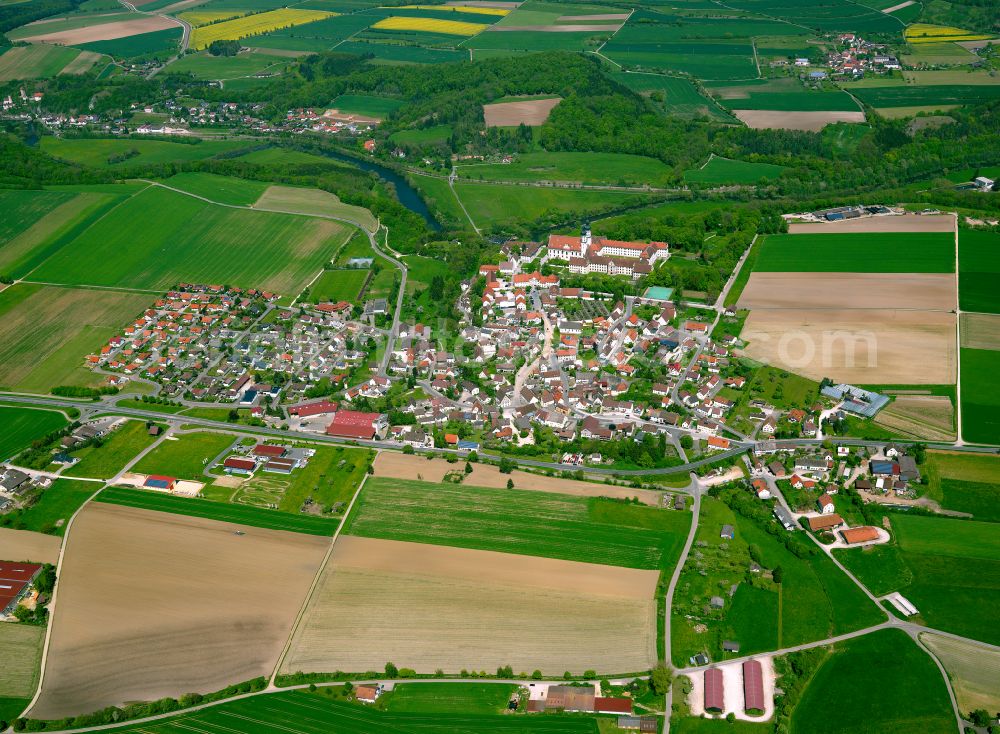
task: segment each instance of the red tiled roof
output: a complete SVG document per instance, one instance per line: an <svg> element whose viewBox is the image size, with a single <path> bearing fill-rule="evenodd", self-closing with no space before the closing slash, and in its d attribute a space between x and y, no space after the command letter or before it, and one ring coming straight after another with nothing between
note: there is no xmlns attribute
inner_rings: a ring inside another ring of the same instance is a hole
<svg viewBox="0 0 1000 734"><path fill-rule="evenodd" d="M743 663L744 697L744 711L756 710L764 711L765 707L763 686L762 667L759 661L755 660L748 660Z"/></svg>
<svg viewBox="0 0 1000 734"><path fill-rule="evenodd" d="M725 709L723 674L720 668L711 668L704 671L704 699L705 709L711 711L721 711Z"/></svg>

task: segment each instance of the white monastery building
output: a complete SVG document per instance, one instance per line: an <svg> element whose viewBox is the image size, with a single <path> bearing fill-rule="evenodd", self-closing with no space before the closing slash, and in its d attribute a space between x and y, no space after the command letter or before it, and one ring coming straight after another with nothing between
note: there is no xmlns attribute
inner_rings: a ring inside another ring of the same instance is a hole
<svg viewBox="0 0 1000 734"><path fill-rule="evenodd" d="M571 273L580 274L600 273L611 275L626 275L635 279L650 273L655 263L669 258L668 244L661 242L640 243L611 240L603 237L593 237L589 224L583 224L580 237L561 235L549 235L547 258L568 261L568 268Z"/></svg>

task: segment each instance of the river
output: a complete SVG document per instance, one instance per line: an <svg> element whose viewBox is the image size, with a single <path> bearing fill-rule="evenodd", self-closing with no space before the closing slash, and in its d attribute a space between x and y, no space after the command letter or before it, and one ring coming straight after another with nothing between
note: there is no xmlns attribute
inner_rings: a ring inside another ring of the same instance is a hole
<svg viewBox="0 0 1000 734"><path fill-rule="evenodd" d="M397 197L401 204L423 218L431 229L440 230L440 226L419 194L408 182L405 178L392 169L367 160L353 157L335 151L323 150L322 153L328 157L344 162L375 174L383 180L394 185Z"/></svg>

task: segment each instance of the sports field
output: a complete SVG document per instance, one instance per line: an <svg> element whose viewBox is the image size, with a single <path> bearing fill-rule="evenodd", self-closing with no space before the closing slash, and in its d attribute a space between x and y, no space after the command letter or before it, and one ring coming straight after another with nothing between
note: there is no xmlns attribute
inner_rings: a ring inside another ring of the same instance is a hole
<svg viewBox="0 0 1000 734"><path fill-rule="evenodd" d="M337 520L314 516L262 508L248 505L177 496L145 490L126 488L106 488L97 498L98 502L230 523L237 525L321 536L332 536L338 524Z"/></svg>
<svg viewBox="0 0 1000 734"><path fill-rule="evenodd" d="M425 674L440 669L452 674L462 669L485 670L508 664L518 671L540 670L551 675L591 669L610 674L649 669L656 661L655 589L659 572L458 548L341 536L293 639L282 672L378 671L387 660Z"/></svg>
<svg viewBox="0 0 1000 734"><path fill-rule="evenodd" d="M917 607L920 621L934 628L994 644L1000 644L1000 632L991 621L991 611L1000 601L1000 550L994 523L936 517L923 517L894 514L892 518L892 528L898 542L862 550L836 551L837 558L875 594L880 596L897 590Z"/></svg>
<svg viewBox="0 0 1000 734"><path fill-rule="evenodd" d="M776 272L854 272L947 273L954 272L955 263L954 238L949 233L921 232L917 233L881 233L876 236L857 233L772 235L766 237L755 266L755 271Z"/></svg>
<svg viewBox="0 0 1000 734"><path fill-rule="evenodd" d="M144 421L132 420L117 428L110 436L106 437L101 447L89 447L73 453L80 461L63 472L64 476L83 477L108 479L114 476L125 467L127 463L155 440L149 433Z"/></svg>
<svg viewBox="0 0 1000 734"><path fill-rule="evenodd" d="M5 406L0 406L0 423L3 427L0 437L0 461L8 460L20 451L29 446L33 440L60 429L68 424L67 419L57 411Z"/></svg>
<svg viewBox="0 0 1000 734"><path fill-rule="evenodd" d="M279 730L288 734L367 734L386 732L417 732L426 734L598 734L597 722L593 717L551 715L531 717L480 714L476 713L404 714L387 713L358 704L326 700L321 692L314 694L304 691L287 691L235 701L188 714L182 714L158 722L130 725L108 730L117 734L190 734L194 732L223 731L233 734L265 734Z"/></svg>
<svg viewBox="0 0 1000 734"><path fill-rule="evenodd" d="M961 229L959 233L959 292L961 308L967 311L994 313L1000 313L1000 294L997 293L996 284L1000 278L1000 234L988 231Z"/></svg>
<svg viewBox="0 0 1000 734"><path fill-rule="evenodd" d="M684 180L690 183L709 184L752 184L777 178L781 175L784 167L766 163L757 163L730 159L713 156L700 168L685 171Z"/></svg>
<svg viewBox="0 0 1000 734"><path fill-rule="evenodd" d="M76 518L60 574L59 613L54 618L42 694L30 713L39 719L91 712L105 706L195 692L212 692L232 684L270 673L329 541L300 533L287 533L255 528L236 535L240 526L95 502ZM115 624L94 624L94 620L113 619Z"/></svg>
<svg viewBox="0 0 1000 734"><path fill-rule="evenodd" d="M31 392L46 392L61 385L90 386L102 383L105 378L83 368L84 356L97 349L149 304L149 294L67 288L29 284L17 284L0 292L0 386Z"/></svg>
<svg viewBox="0 0 1000 734"><path fill-rule="evenodd" d="M45 628L41 626L22 624L5 623L0 625L0 658L4 663L0 668L0 697L30 697L34 694L38 679Z"/></svg>
<svg viewBox="0 0 1000 734"><path fill-rule="evenodd" d="M421 481L374 478L366 484L344 531L366 537L443 545L645 569L673 568L691 519L687 513L665 513L656 509L599 499L516 490L492 489L450 484L429 485Z"/></svg>
<svg viewBox="0 0 1000 734"><path fill-rule="evenodd" d="M217 206L158 186L149 188L134 196L64 246L33 273L31 278L48 282L110 286L163 290L180 281L229 284L273 291L283 295L297 293L329 259L338 246L350 236L350 228L333 221L266 212L256 212ZM92 267L93 262L101 262L101 268Z"/></svg>
<svg viewBox="0 0 1000 734"><path fill-rule="evenodd" d="M907 734L916 730L927 734L949 734L955 731L956 724L946 686L936 665L902 630L883 630L838 644L813 676L792 714L792 731L814 734L852 734L863 731L884 734Z"/></svg>
<svg viewBox="0 0 1000 734"><path fill-rule="evenodd" d="M196 28L191 35L191 48L198 50L208 47L214 40L237 40L266 33L275 30L304 24L324 19L333 15L325 11L282 8Z"/></svg>

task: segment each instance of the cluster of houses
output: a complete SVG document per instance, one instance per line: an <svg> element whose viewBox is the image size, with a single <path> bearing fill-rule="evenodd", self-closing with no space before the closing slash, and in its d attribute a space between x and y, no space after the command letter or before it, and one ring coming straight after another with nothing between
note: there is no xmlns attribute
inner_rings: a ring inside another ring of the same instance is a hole
<svg viewBox="0 0 1000 734"><path fill-rule="evenodd" d="M886 45L872 43L851 32L839 35L840 48L828 55L827 62L834 75L849 78L861 78L867 73L883 74L888 71L901 69L901 65L897 57L888 52Z"/></svg>
<svg viewBox="0 0 1000 734"><path fill-rule="evenodd" d="M312 132L333 134L344 133L354 135L368 132L375 128L379 123L378 119L341 112L335 109L325 110L319 110L311 108L299 108L287 111L285 119L279 129L287 131L300 133L308 131Z"/></svg>
<svg viewBox="0 0 1000 734"><path fill-rule="evenodd" d="M226 474L241 476L250 476L259 471L278 474L291 474L293 470L304 467L308 464L309 458L315 454L315 450L306 448L294 448L280 445L266 444L258 444L249 449L237 449L234 453L223 460L222 467Z"/></svg>
<svg viewBox="0 0 1000 734"><path fill-rule="evenodd" d="M47 486L51 481L47 477L35 478L29 474L15 467L0 464L0 512L14 508L24 495L37 486Z"/></svg>

